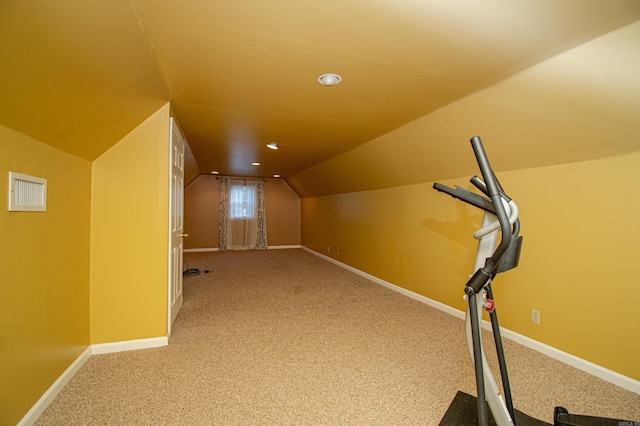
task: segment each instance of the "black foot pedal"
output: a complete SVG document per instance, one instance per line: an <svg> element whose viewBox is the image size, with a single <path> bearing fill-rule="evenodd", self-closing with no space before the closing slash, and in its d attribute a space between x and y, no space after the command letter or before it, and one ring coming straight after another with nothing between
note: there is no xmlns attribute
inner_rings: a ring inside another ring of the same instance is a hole
<svg viewBox="0 0 640 426"><path fill-rule="evenodd" d="M590 416L569 414L567 410L563 407L556 407L554 411L554 425L557 426L640 426L640 422L622 420L607 418Z"/></svg>

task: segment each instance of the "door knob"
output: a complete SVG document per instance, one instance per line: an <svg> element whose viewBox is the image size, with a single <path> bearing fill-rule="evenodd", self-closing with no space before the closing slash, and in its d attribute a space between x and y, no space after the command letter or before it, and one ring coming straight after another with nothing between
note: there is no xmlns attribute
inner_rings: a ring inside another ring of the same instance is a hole
<svg viewBox="0 0 640 426"><path fill-rule="evenodd" d="M181 235L180 233L181 237L187 237L190 235L187 233L181 233Z"/></svg>

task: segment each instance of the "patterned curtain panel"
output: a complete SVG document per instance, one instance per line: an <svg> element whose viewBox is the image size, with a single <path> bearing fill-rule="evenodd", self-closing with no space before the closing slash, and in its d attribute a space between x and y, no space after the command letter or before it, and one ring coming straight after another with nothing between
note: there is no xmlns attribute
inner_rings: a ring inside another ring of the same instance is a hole
<svg viewBox="0 0 640 426"><path fill-rule="evenodd" d="M227 223L229 215L229 197L230 179L227 177L222 177L221 179L219 199L220 199L219 210L219 244L218 251L227 251Z"/></svg>
<svg viewBox="0 0 640 426"><path fill-rule="evenodd" d="M256 249L260 249L262 250L267 249L266 222L265 208L264 204L265 192L265 181L260 179L257 183L257 197L258 201L257 212L257 236Z"/></svg>

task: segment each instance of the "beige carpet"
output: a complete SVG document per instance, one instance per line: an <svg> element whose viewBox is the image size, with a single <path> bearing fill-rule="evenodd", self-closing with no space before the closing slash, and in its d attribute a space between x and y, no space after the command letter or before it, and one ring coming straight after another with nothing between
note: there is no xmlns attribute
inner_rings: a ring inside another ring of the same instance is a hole
<svg viewBox="0 0 640 426"><path fill-rule="evenodd" d="M437 425L458 390L475 395L474 374L465 348L462 321L369 281L302 250L273 250L265 251L184 254L189 267L212 271L184 279L184 306L175 323L169 347L92 356L39 419L38 425L128 425L132 424L199 425ZM512 342L505 341L516 408L530 415L551 423L554 405L563 404L572 412L640 420L640 397Z"/></svg>

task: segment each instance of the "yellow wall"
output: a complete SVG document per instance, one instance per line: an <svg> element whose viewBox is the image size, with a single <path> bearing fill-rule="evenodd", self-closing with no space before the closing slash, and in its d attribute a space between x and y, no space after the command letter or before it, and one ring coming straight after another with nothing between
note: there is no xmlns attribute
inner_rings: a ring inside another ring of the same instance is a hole
<svg viewBox="0 0 640 426"><path fill-rule="evenodd" d="M220 181L213 176L201 175L185 188L184 199L184 231L190 235L184 239L184 248L217 248L219 244L218 221L219 199L219 193Z"/></svg>
<svg viewBox="0 0 640 426"><path fill-rule="evenodd" d="M512 290L508 285L501 292L506 305L520 305L519 311L509 312L511 327L518 330L526 330L526 335L640 381L640 329L637 325L640 296L636 270L640 257L640 223L640 153L561 166L539 168L503 174L504 180L520 203L526 246L522 259L522 267L515 270L509 283L523 283ZM541 328L531 325L528 316L529 308L539 308L542 314Z"/></svg>
<svg viewBox="0 0 640 426"><path fill-rule="evenodd" d="M511 330L640 381L640 365L636 357L640 350L640 330L637 326L640 295L636 268L640 259L640 224L640 153L585 162L513 171L498 174L506 190L520 205L524 245L519 268L499 276L494 285L502 325ZM303 245L384 280L461 310L466 309L462 298L464 284L473 267L476 245L471 233L479 228L482 216L479 211L432 189L432 182L388 189L303 199ZM531 307L541 311L541 326L535 326L528 321ZM442 182L448 185L470 186L465 179Z"/></svg>
<svg viewBox="0 0 640 426"><path fill-rule="evenodd" d="M89 345L89 240L91 163L49 147L32 138L0 126L0 290L0 424L16 424L50 386ZM48 179L47 212L7 212L8 170Z"/></svg>
<svg viewBox="0 0 640 426"><path fill-rule="evenodd" d="M300 198L289 186L284 180L278 179L268 179L265 188L265 209L267 236L267 242L269 246L300 245L301 237L301 202Z"/></svg>
<svg viewBox="0 0 640 426"><path fill-rule="evenodd" d="M211 175L201 175L185 189L185 232L189 233L189 237L185 241L185 248L217 248L219 244L218 223L220 181ZM266 179L265 192L265 211L267 227L267 242L269 246L300 245L300 219L301 203L300 198L282 179Z"/></svg>
<svg viewBox="0 0 640 426"><path fill-rule="evenodd" d="M94 161L92 169L90 309L91 321L91 344L102 343L166 336L167 293L168 209L169 104L166 104L118 143Z"/></svg>

